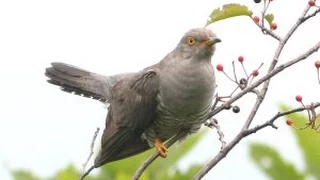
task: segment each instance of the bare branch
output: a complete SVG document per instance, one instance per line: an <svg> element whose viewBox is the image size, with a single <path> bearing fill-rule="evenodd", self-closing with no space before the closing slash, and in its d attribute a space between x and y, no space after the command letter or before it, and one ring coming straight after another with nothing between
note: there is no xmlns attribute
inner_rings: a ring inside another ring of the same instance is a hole
<svg viewBox="0 0 320 180"><path fill-rule="evenodd" d="M267 28L262 26L262 25L257 24L260 28L262 31L263 32L266 34L270 35L270 36L279 41L281 41L282 40L280 36L279 36L275 33Z"/></svg>
<svg viewBox="0 0 320 180"><path fill-rule="evenodd" d="M194 179L200 179L228 154L231 149L245 137L267 126L272 126L270 127L277 128L272 122L266 122L263 127L257 129L253 128L254 131L250 131L250 134L248 130L255 116L267 93L270 81L272 77L285 69L290 66L296 63L305 59L318 50L320 46L320 41L314 46L301 55L294 59L275 68L278 62L280 56L284 47L289 39L301 24L303 19L306 15L310 8L310 6L307 6L302 13L296 22L288 32L284 38L279 40L279 44L272 61L269 67L268 72L265 76L261 77L259 80L252 84L234 97L230 99L227 103L231 103L242 97L245 94L253 90L258 86L263 83L263 86L260 93L256 93L257 95L256 101L242 129L234 139L213 158L195 177ZM208 116L211 117L222 110L220 106L212 111ZM275 119L281 116L278 114Z"/></svg>
<svg viewBox="0 0 320 180"><path fill-rule="evenodd" d="M258 131L268 126L270 126L274 128L276 128L276 126L274 124L275 120L279 118L280 117L291 114L298 112L299 112L310 109L311 107L316 108L320 106L320 101L309 106L305 106L288 111L280 113L280 112L278 113L273 117L269 120L264 123L253 128L249 129L245 131L245 136L249 135Z"/></svg>
<svg viewBox="0 0 320 180"><path fill-rule="evenodd" d="M320 8L318 8L318 9L309 15L304 17L301 21L301 23L302 23L309 19L310 18L314 17L315 16L320 12Z"/></svg>
<svg viewBox="0 0 320 180"><path fill-rule="evenodd" d="M89 156L88 156L86 161L82 166L82 172L80 178L80 180L84 179L94 168L94 166L90 167L86 172L85 169L89 161L94 153L94 147L95 141L98 135L100 129L98 126L97 128L92 139L90 147L90 152Z"/></svg>
<svg viewBox="0 0 320 180"><path fill-rule="evenodd" d="M224 134L219 125L218 126L218 122L215 118L211 118L207 120L204 124L206 126L213 129L214 128L216 129L219 137L219 141L221 142L221 149L223 149L226 145L226 143L224 139Z"/></svg>
<svg viewBox="0 0 320 180"><path fill-rule="evenodd" d="M235 145L239 143L242 139L251 134L255 133L260 130L268 126L270 126L276 129L278 128L274 125L274 121L280 117L290 114L303 111L308 109L312 106L306 106L308 107L302 107L288 111L282 113L278 113L273 117L269 120L264 123L265 124L260 125L248 130L241 130L239 134L228 144L208 163L193 179L196 180L200 180L206 174L217 164L232 150ZM320 106L320 102L312 104L313 109Z"/></svg>

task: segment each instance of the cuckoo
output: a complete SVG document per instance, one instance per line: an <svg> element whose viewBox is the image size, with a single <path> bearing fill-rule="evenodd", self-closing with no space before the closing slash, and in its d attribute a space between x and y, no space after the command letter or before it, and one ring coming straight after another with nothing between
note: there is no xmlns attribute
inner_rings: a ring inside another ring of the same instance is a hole
<svg viewBox="0 0 320 180"><path fill-rule="evenodd" d="M109 104L108 109L105 126L101 139L101 150L95 159L94 166L96 168L110 162L125 158L143 152L155 146L161 157L166 157L168 149L163 145L165 141L175 136L180 132L185 132L186 135L197 132L200 128L202 124L207 118L212 104L213 96L216 87L215 80L214 69L211 63L211 59L215 50L215 44L222 41L210 30L205 28L200 28L196 29L192 29L185 33L176 47L159 62L140 71L136 72L119 74L110 76L106 76L84 70L74 66L59 62L54 62L46 69L45 74L49 79L47 81L52 84L59 86L64 92L70 92L102 101Z"/></svg>

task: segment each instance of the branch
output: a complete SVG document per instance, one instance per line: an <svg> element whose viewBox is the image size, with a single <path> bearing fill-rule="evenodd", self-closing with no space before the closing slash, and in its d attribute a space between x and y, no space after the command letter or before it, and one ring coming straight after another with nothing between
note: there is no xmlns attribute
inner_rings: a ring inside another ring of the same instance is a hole
<svg viewBox="0 0 320 180"><path fill-rule="evenodd" d="M255 133L260 130L268 126L270 126L276 129L278 128L274 125L275 120L279 118L280 117L291 114L298 112L305 111L303 110L308 110L312 107L314 108L318 108L320 105L320 101L309 106L305 106L288 111L280 113L279 111L273 118L272 118L264 123L253 128L249 129L245 131L245 136L249 135L253 133Z"/></svg>
<svg viewBox="0 0 320 180"><path fill-rule="evenodd" d="M218 122L215 118L211 118L207 120L204 124L206 126L212 129L215 128L217 131L218 137L219 135L219 140L221 143L221 149L223 149L225 147L226 143L224 139L224 134L219 125L218 126Z"/></svg>
<svg viewBox="0 0 320 180"><path fill-rule="evenodd" d="M305 106L307 107L302 107L288 111L282 113L278 113L273 117L269 120L264 123L253 128L248 130L241 130L239 134L226 146L198 173L193 179L196 180L200 180L206 174L218 163L227 155L229 151L245 137L258 131L268 126L270 126L274 128L278 128L274 125L274 121L280 117L290 114L310 109L311 106ZM316 108L320 106L320 102L316 103L314 103L311 107Z"/></svg>
<svg viewBox="0 0 320 180"><path fill-rule="evenodd" d="M80 177L79 180L83 180L94 168L94 166L91 166L86 172L85 169L89 161L94 153L94 147L95 141L98 135L100 128L98 127L95 132L91 142L90 151L89 157L88 155L86 162L82 165L82 172Z"/></svg>
<svg viewBox="0 0 320 180"><path fill-rule="evenodd" d="M296 58L275 68L278 62L278 60L281 54L283 49L287 42L299 26L303 23L303 19L306 15L310 8L310 6L307 6L302 13L296 22L288 32L284 38L279 40L279 44L268 70L268 73L257 81L229 100L227 103L230 104L240 98L247 93L253 90L258 86L263 83L262 90L257 95L256 101L243 127L236 137L223 149L196 175L194 179L200 179L208 172L229 153L229 151L245 137L254 132L248 133L248 129L250 126L255 116L267 93L270 81L272 77L288 67L296 63L305 59L315 52L319 50L320 45L320 41L314 46L304 53ZM223 109L219 107L210 112L209 118L221 111ZM256 131L261 129L269 125L275 128L277 127L272 124L267 122L265 126L261 127L260 129L256 129ZM275 116L275 120L278 116Z"/></svg>
<svg viewBox="0 0 320 180"><path fill-rule="evenodd" d="M259 24L256 25L263 31L261 32L264 32L266 34L270 35L270 36L279 41L281 41L281 37L279 36L275 33L269 29Z"/></svg>
<svg viewBox="0 0 320 180"><path fill-rule="evenodd" d="M319 8L311 14L305 17L301 20L301 24L302 23L309 19L310 18L314 17L315 16L320 12L320 8Z"/></svg>
<svg viewBox="0 0 320 180"><path fill-rule="evenodd" d="M141 176L142 174L151 163L159 156L159 152L156 152L150 157L141 165L132 178L132 180L138 180ZM184 131L182 132L181 132L169 140L165 145L168 149L171 146L177 141L183 137L187 135L188 134Z"/></svg>

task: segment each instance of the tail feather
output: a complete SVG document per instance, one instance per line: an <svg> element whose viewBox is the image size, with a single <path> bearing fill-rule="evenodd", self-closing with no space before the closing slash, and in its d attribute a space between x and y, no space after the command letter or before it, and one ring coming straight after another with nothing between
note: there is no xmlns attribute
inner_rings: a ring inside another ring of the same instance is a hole
<svg viewBox="0 0 320 180"><path fill-rule="evenodd" d="M110 92L111 86L108 81L108 77L92 73L88 71L64 63L56 62L51 64L52 66L46 69L45 75L50 79L46 80L50 83L61 87L61 90L71 93L73 92L78 95L80 95L91 98L106 102L110 97Z"/></svg>

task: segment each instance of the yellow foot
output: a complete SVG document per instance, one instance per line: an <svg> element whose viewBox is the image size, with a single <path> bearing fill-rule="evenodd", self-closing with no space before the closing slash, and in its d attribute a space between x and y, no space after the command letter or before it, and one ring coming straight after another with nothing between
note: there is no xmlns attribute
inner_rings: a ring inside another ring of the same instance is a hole
<svg viewBox="0 0 320 180"><path fill-rule="evenodd" d="M167 156L168 149L167 149L159 138L156 138L155 141L155 147L157 151L158 151L160 156L164 158L168 157Z"/></svg>

